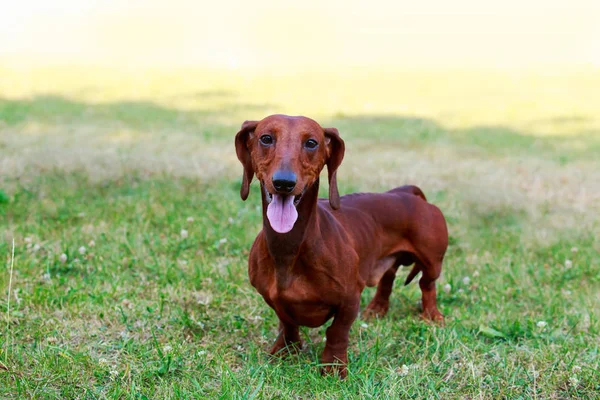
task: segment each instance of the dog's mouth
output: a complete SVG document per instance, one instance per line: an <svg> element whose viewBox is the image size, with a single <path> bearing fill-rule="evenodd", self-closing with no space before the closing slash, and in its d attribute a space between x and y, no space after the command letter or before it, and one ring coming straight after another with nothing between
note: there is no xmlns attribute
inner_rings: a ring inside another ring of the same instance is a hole
<svg viewBox="0 0 600 400"><path fill-rule="evenodd" d="M298 217L297 207L301 200L306 188L298 195L288 195L277 193L271 193L267 190L266 185L263 185L266 200L268 205L267 208L267 217L273 230L279 233L286 233L291 231Z"/></svg>
<svg viewBox="0 0 600 400"><path fill-rule="evenodd" d="M270 204L275 196L281 196L285 199L292 196L292 195L273 194L269 192L265 186L263 185L265 196L266 196L267 204ZM293 199L293 204L296 208L297 207L301 200L306 190L306 188L304 188L300 194L293 196L294 200Z"/></svg>

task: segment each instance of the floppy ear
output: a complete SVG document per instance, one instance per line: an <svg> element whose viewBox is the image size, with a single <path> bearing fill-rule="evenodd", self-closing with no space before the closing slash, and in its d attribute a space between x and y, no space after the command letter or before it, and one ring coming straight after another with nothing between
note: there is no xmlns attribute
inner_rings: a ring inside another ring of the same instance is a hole
<svg viewBox="0 0 600 400"><path fill-rule="evenodd" d="M239 160L243 166L243 178L240 193L242 200L246 200L249 194L250 184L253 178L254 174L250 152L247 146L247 141L250 134L253 133L259 121L245 121L242 125L241 130L236 134L235 141L236 153Z"/></svg>
<svg viewBox="0 0 600 400"><path fill-rule="evenodd" d="M326 163L328 171L329 191L329 202L332 209L339 209L340 205L340 201L336 178L337 170L343 159L345 151L345 146L344 141L340 138L338 130L335 128L324 128L325 140L327 145L328 155Z"/></svg>

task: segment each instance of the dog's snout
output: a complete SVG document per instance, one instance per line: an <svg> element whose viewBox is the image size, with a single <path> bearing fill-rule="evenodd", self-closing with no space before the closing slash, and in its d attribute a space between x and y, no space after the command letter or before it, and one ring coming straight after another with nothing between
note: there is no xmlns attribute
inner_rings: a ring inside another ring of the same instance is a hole
<svg viewBox="0 0 600 400"><path fill-rule="evenodd" d="M295 173L289 171L283 170L279 170L274 173L272 180L275 189L280 192L289 193L293 191L296 185L297 179Z"/></svg>

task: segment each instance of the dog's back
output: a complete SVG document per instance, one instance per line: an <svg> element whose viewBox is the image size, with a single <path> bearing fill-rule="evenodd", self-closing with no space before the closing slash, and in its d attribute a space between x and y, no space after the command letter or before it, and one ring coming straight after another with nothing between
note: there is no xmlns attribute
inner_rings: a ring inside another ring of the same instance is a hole
<svg viewBox="0 0 600 400"><path fill-rule="evenodd" d="M378 258L394 252L424 245L431 248L435 254L443 255L447 246L447 227L442 213L435 205L428 203L423 192L418 186L406 185L381 193L353 193L341 197L341 206L339 210L332 211L324 198L320 200L319 205L322 212L328 214L345 227L348 234L352 238L361 259L365 256Z"/></svg>

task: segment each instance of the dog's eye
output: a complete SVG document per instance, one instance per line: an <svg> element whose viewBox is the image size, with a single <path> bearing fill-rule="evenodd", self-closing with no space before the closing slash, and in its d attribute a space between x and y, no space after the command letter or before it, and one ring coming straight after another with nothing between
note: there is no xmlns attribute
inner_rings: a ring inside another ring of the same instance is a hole
<svg viewBox="0 0 600 400"><path fill-rule="evenodd" d="M264 145L270 145L273 143L273 139L272 136L268 135L262 135L259 140Z"/></svg>
<svg viewBox="0 0 600 400"><path fill-rule="evenodd" d="M308 149L314 149L318 146L318 142L312 139L310 139L305 142L305 147Z"/></svg>

